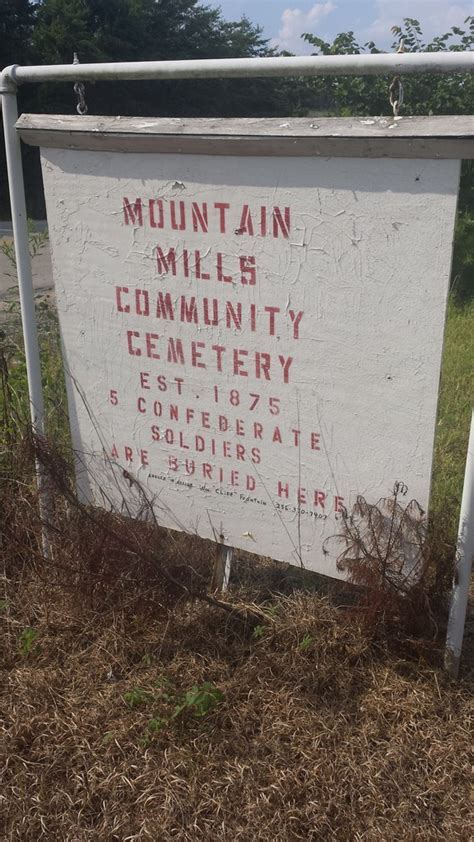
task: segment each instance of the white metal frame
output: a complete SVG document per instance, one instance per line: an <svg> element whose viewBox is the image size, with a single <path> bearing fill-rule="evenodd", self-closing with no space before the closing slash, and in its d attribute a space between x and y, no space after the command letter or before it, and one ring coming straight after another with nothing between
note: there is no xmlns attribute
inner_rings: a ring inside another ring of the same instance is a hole
<svg viewBox="0 0 474 842"><path fill-rule="evenodd" d="M28 236L26 206L20 140L15 127L18 117L16 92L19 84L53 81L129 80L219 78L362 75L432 73L474 73L474 52L456 52L251 58L81 64L41 66L9 66L0 73L0 89L13 228L26 359L32 426L39 436L44 435L44 411L39 350ZM462 643L472 558L474 551L474 419L473 415L459 531L457 575L453 590L446 653L446 667L453 675L457 675ZM43 522L47 523L47 495L46 478L38 467L40 510ZM47 533L44 532L44 545L47 552ZM228 581L229 556L225 576Z"/></svg>

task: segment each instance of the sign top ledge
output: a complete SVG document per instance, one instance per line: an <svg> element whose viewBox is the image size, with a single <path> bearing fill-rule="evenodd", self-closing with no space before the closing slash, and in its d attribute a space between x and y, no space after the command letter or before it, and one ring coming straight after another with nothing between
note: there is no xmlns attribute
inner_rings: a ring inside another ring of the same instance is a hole
<svg viewBox="0 0 474 842"><path fill-rule="evenodd" d="M158 118L23 114L15 125L24 143L45 147L87 150L153 152L183 154L281 156L444 158L474 159L474 116L378 117L329 118L325 117L287 118Z"/></svg>

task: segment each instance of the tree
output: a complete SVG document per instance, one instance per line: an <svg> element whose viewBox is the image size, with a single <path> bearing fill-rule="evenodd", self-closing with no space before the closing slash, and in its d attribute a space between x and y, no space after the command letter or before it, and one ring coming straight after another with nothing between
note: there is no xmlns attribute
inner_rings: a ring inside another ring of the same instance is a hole
<svg viewBox="0 0 474 842"><path fill-rule="evenodd" d="M379 115L392 113L389 102L387 81L379 77L316 77L311 83L313 90L313 107L341 115ZM474 99L474 77L470 74L455 74L449 75L417 74L403 78L405 93L403 113L407 115L438 114L470 114ZM465 21L466 29L462 30L458 27L452 27L448 32L425 44L419 22L410 18L404 19L402 26L394 26L391 30L397 40L392 44L393 52L398 49L402 40L406 52L464 51L474 49L474 16L469 16ZM381 53L373 41L361 45L355 40L354 32L338 34L331 44L310 33L304 33L301 38L317 48L316 55Z"/></svg>
<svg viewBox="0 0 474 842"><path fill-rule="evenodd" d="M388 93L388 81L379 77L317 77L309 82L312 92L311 109L335 115L379 115L392 113ZM414 115L471 114L474 100L474 76L470 74L456 74L435 76L431 74L418 74L405 77L403 81L405 96L403 114ZM452 287L458 300L474 296L474 170L473 161L464 161L462 168L453 260ZM391 29L396 39L391 48L395 51L403 41L403 48L409 52L465 51L474 49L474 15L465 19L465 28L453 27L447 32L426 43L419 22L411 18L404 19L402 26L395 26ZM331 44L312 34L306 33L301 37L317 49L316 54L331 55L340 54L381 53L373 41L359 46L352 32L340 33Z"/></svg>
<svg viewBox="0 0 474 842"><path fill-rule="evenodd" d="M198 4L198 0L41 0L33 36L33 47L40 63L71 63L74 51L78 53L81 61L120 61L231 57L258 57L268 53L268 45L259 27L254 25L245 17L236 22L225 21L219 10ZM244 84L239 80L206 80L174 82L123 82L88 85L87 97L91 113L178 116L200 114L229 116L246 114L272 114L280 112L282 107L291 107L285 96L287 86L256 79ZM39 103L44 110L72 110L74 103L69 90L63 85L43 86Z"/></svg>
<svg viewBox="0 0 474 842"><path fill-rule="evenodd" d="M0 0L0 68L16 63L28 63L31 59L31 41L35 20L36 9L34 4L27 0Z"/></svg>

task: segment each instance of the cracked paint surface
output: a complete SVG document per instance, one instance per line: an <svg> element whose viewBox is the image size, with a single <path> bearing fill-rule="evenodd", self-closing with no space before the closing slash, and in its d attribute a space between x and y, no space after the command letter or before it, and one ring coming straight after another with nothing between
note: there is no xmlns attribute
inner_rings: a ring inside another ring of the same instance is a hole
<svg viewBox="0 0 474 842"><path fill-rule="evenodd" d="M54 274L69 383L72 431L79 458L79 484L85 498L136 515L144 505L137 488L123 477L123 468L142 483L161 523L208 537L225 534L226 543L336 576L335 555L322 551L325 540L339 531L342 505L350 509L358 493L375 502L401 480L425 510L428 504L436 408L459 168L459 161L219 157L189 155L110 153L46 149L42 156ZM193 202L207 215L207 230L192 218ZM282 224L273 228L276 207L281 211ZM222 227L222 203L228 205L225 231ZM184 229L179 229L180 211L186 215ZM288 209L289 228L285 233L284 209ZM148 214L150 200L156 216ZM162 227L155 223L163 211Z"/></svg>

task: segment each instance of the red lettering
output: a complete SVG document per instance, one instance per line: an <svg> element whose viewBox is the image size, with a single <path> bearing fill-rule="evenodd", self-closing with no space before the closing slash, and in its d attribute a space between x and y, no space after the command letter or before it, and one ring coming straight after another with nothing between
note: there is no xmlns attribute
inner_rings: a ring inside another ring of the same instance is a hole
<svg viewBox="0 0 474 842"><path fill-rule="evenodd" d="M163 228L164 224L163 201L160 199L149 199L149 220L151 228ZM158 209L158 221L155 220L154 210L155 202Z"/></svg>
<svg viewBox="0 0 474 842"><path fill-rule="evenodd" d="M293 358L291 357L286 358L281 355L280 354L278 358L283 370L283 378L285 384L289 382L289 370L293 362Z"/></svg>
<svg viewBox="0 0 474 842"><path fill-rule="evenodd" d="M245 361L241 359L241 356L248 356L248 351L241 349L234 349L233 354L233 371L234 375L238 375L248 377L248 371L243 370L243 366Z"/></svg>
<svg viewBox="0 0 474 842"><path fill-rule="evenodd" d="M200 228L202 232L207 233L208 231L208 210L206 201L200 207L197 202L192 202L191 210L192 212L192 223L194 232L197 232Z"/></svg>
<svg viewBox="0 0 474 842"><path fill-rule="evenodd" d="M280 312L280 308L271 306L264 307L264 311L269 314L269 333L271 336L275 335L275 315Z"/></svg>
<svg viewBox="0 0 474 842"><path fill-rule="evenodd" d="M284 207L284 219L283 217L280 208L274 206L273 211L273 237L277 238L280 230L284 238L288 239L290 231L290 207Z"/></svg>
<svg viewBox="0 0 474 842"><path fill-rule="evenodd" d="M165 319L174 320L174 309L172 300L170 292L164 294L160 291L158 294L156 310L156 317Z"/></svg>
<svg viewBox="0 0 474 842"><path fill-rule="evenodd" d="M247 233L251 236L255 235L254 234L253 224L249 206L248 204L245 204L242 209L242 213L239 227L236 232L236 233L241 235Z"/></svg>
<svg viewBox="0 0 474 842"><path fill-rule="evenodd" d="M180 219L178 224L176 217L176 204L175 200L170 200L170 210L171 226L173 230L185 230L185 208L183 200L179 202L179 207Z"/></svg>
<svg viewBox="0 0 474 842"><path fill-rule="evenodd" d="M219 252L217 255L217 280L221 282L232 283L232 275L225 275L223 269L223 255Z"/></svg>
<svg viewBox="0 0 474 842"><path fill-rule="evenodd" d="M130 312L130 306L127 304L123 304L122 299L122 294L129 294L129 287L116 287L116 302L118 311L128 313Z"/></svg>
<svg viewBox="0 0 474 842"><path fill-rule="evenodd" d="M176 273L176 253L174 248L170 248L166 257L161 247L157 246L156 248L157 270L160 275L168 273L171 267L172 273L175 277Z"/></svg>
<svg viewBox="0 0 474 842"><path fill-rule="evenodd" d="M315 490L314 492L313 501L313 507L316 507L321 506L321 508L325 509L326 494L322 491Z"/></svg>
<svg viewBox="0 0 474 842"><path fill-rule="evenodd" d="M263 438L263 426L260 422L255 422L253 426L254 432L254 438L262 440Z"/></svg>
<svg viewBox="0 0 474 842"><path fill-rule="evenodd" d="M257 379L261 379L262 375L264 376L266 380L270 380L270 369L271 359L269 354L264 352L256 352L256 375Z"/></svg>
<svg viewBox="0 0 474 842"><path fill-rule="evenodd" d="M218 303L217 299L212 299L213 311L212 318L210 317L209 312L209 299L205 297L203 300L203 309L204 321L206 325L218 326Z"/></svg>
<svg viewBox="0 0 474 842"><path fill-rule="evenodd" d="M256 285L256 258L252 256L241 256L239 260L241 276L241 283L244 285Z"/></svg>
<svg viewBox="0 0 474 842"><path fill-rule="evenodd" d="M234 305L230 302L226 302L226 324L227 328L232 328L232 321L235 327L241 331L242 315L242 305L240 302L236 304L236 309L234 309Z"/></svg>
<svg viewBox="0 0 474 842"><path fill-rule="evenodd" d="M146 352L148 357L154 359L160 359L160 355L157 353L155 353L156 349L156 342L159 338L159 335L152 333L147 332L145 336L146 344Z"/></svg>
<svg viewBox="0 0 474 842"><path fill-rule="evenodd" d="M205 348L205 343L201 342L194 342L194 340L191 344L191 361L193 366L198 368L205 369L206 368L206 364L198 361L202 358L202 353L196 349L201 348Z"/></svg>
<svg viewBox="0 0 474 842"><path fill-rule="evenodd" d="M213 207L219 211L219 227L220 233L226 233L226 212L230 206L228 203L215 203Z"/></svg>
<svg viewBox="0 0 474 842"><path fill-rule="evenodd" d="M217 369L220 372L222 372L222 358L223 354L226 350L224 346L217 345L213 345L212 348L216 353L216 357Z"/></svg>
<svg viewBox="0 0 474 842"><path fill-rule="evenodd" d="M334 511L337 513L342 513L344 510L344 498L340 496L335 496L334 499Z"/></svg>
<svg viewBox="0 0 474 842"><path fill-rule="evenodd" d="M180 317L182 322L186 321L189 323L193 322L197 324L198 320L198 315L196 303L196 300L194 296L188 302L185 296L181 296L181 313Z"/></svg>
<svg viewBox="0 0 474 842"><path fill-rule="evenodd" d="M303 310L296 313L292 310L288 310L292 322L293 330L293 339L299 339L299 325L303 316Z"/></svg>
<svg viewBox="0 0 474 842"><path fill-rule="evenodd" d="M133 348L132 337L138 338L140 336L139 332L135 331L128 330L127 333L128 352L131 355L141 356L142 352L139 348Z"/></svg>
<svg viewBox="0 0 474 842"><path fill-rule="evenodd" d="M138 197L133 205L129 201L125 196L123 199L123 207L124 221L126 225L138 223L139 226L143 227L142 200Z"/></svg>
<svg viewBox="0 0 474 842"><path fill-rule="evenodd" d="M185 361L182 340L178 339L168 338L168 346L167 361L184 365Z"/></svg>
<svg viewBox="0 0 474 842"><path fill-rule="evenodd" d="M148 316L150 311L149 308L149 295L148 291L140 289L135 290L135 304L136 314L139 315Z"/></svg>

